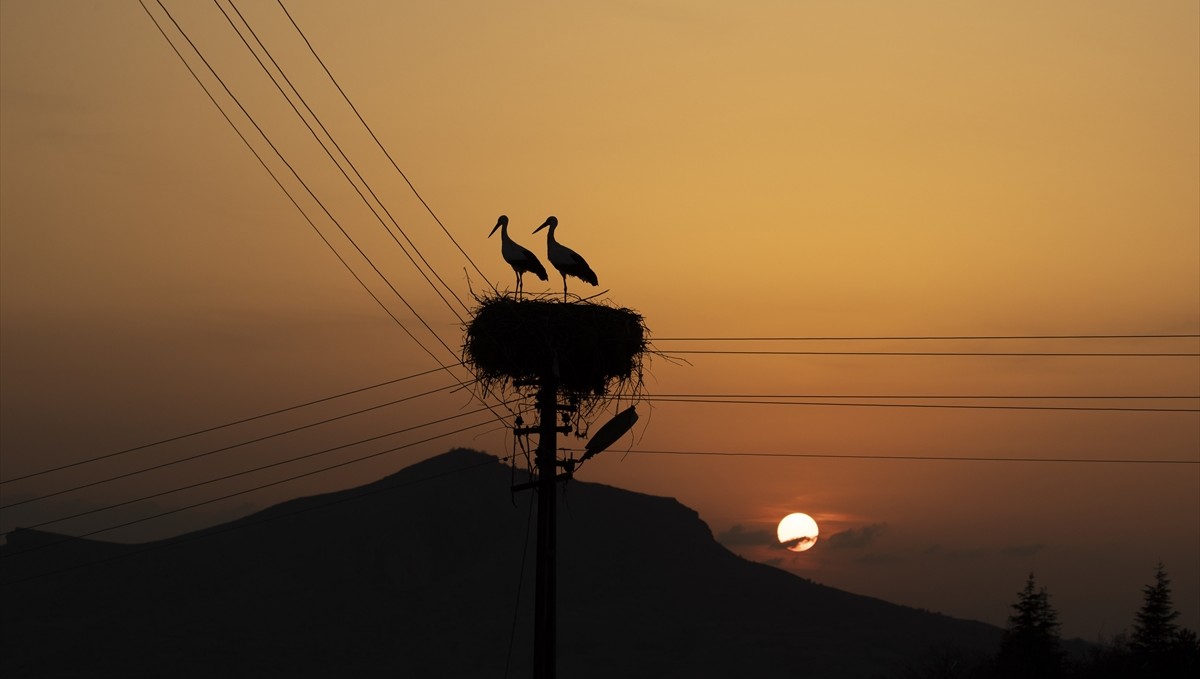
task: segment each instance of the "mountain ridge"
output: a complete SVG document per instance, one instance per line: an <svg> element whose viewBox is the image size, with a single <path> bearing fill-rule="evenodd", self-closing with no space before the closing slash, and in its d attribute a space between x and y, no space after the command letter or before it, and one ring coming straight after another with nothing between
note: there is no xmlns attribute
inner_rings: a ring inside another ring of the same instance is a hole
<svg viewBox="0 0 1200 679"><path fill-rule="evenodd" d="M533 585L533 492L510 493L511 482L528 478L484 453L459 448L361 486L287 501L225 524L138 546L75 540L67 559L48 546L22 567L20 551L55 538L53 533L18 530L0 550L0 582L6 599L0 668L6 676L44 675L49 657L58 676L209 676L285 676L372 675L391 670L416 676L474 676L529 675ZM995 650L1001 630L983 623L959 620L833 589L736 555L718 543L697 513L676 500L574 479L560 490L558 557L558 657L562 677L710 676L875 677L898 671L933 646L950 645L981 652Z"/></svg>

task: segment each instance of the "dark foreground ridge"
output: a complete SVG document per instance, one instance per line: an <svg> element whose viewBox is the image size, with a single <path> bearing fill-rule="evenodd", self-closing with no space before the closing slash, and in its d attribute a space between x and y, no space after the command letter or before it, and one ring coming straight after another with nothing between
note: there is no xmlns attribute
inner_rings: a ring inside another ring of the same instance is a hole
<svg viewBox="0 0 1200 679"><path fill-rule="evenodd" d="M517 613L509 678L530 676L534 553L531 534L518 608L518 585L533 493L510 495L511 472L493 456L456 449L359 488L289 501L234 522L157 543L125 545L82 540L17 554L61 537L38 531L18 531L0 551L1 676L9 677L327 677L338 676L503 677ZM575 480L559 496L558 665L562 677L893 677L934 646L995 651L1001 630L839 591L736 556L719 544L696 513L676 501Z"/></svg>

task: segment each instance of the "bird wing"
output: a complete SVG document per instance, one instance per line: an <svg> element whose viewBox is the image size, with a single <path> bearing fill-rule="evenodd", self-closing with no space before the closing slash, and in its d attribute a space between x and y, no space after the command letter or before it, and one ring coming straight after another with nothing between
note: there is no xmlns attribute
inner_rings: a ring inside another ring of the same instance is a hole
<svg viewBox="0 0 1200 679"><path fill-rule="evenodd" d="M536 256L532 252L525 248L521 248L524 259L524 265L528 271L536 275L541 281L548 281L548 274L544 266Z"/></svg>
<svg viewBox="0 0 1200 679"><path fill-rule="evenodd" d="M567 252L571 259L574 265L574 269L570 272L582 280L592 285L598 285L598 277L588 264L584 258L577 253L568 249Z"/></svg>

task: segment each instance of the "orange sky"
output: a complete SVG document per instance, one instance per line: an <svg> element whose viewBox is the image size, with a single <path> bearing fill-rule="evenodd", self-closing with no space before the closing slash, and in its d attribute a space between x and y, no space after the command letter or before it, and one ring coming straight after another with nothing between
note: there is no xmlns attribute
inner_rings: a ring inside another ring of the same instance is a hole
<svg viewBox="0 0 1200 679"><path fill-rule="evenodd" d="M1200 332L1200 10L1194 2L920 3L830 2L442 3L429 7L367 2L284 2L367 121L432 208L495 285L513 284L488 229L506 212L516 241L544 253L536 225L557 214L559 239L587 256L612 302L643 312L654 337L1155 334ZM360 288L235 135L137 3L40 3L0 0L0 377L4 479L434 368L434 364ZM822 521L822 542L801 556L745 545L738 550L848 590L999 624L1031 568L1050 590L1069 635L1110 635L1128 625L1158 560L1166 562L1186 625L1200 624L1200 467L681 457L616 452L589 463L583 478L681 499L722 535L761 531L792 510ZM1198 459L1200 420L1195 413L1052 412L646 403L635 436L637 449L786 453ZM1197 395L1198 358L700 356L683 365L654 358L645 387L652 394L1022 394ZM453 350L461 346L461 323L426 285L297 121L212 4L164 3L346 230ZM362 130L274 2L242 0L239 8L428 260L463 299L487 288ZM219 475L479 407L460 393L430 397L332 428L56 498L0 516L4 530ZM482 428L157 522L113 539L160 535L230 517L282 499L367 481L458 444L506 455L512 443L498 426ZM1197 352L1195 340L1091 342L755 344L772 349ZM5 503L272 432L274 423L3 487ZM392 311L432 347L439 346L301 191L301 205ZM434 374L278 424L292 426L449 384ZM279 469L151 501L163 510L282 477ZM55 529L86 531L152 512L136 504ZM1149 404L1196 409L1196 399ZM661 341L660 350L700 347Z"/></svg>

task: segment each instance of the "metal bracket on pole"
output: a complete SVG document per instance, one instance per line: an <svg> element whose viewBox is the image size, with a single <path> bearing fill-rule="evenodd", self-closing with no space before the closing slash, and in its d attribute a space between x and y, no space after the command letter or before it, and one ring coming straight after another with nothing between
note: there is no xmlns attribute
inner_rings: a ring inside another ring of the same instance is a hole
<svg viewBox="0 0 1200 679"><path fill-rule="evenodd" d="M522 436L530 434L542 434L546 432L546 429L544 429L540 426L526 427L515 427L513 430L514 434L518 436ZM567 426L559 426L554 428L554 432L566 434L571 433L573 427Z"/></svg>

